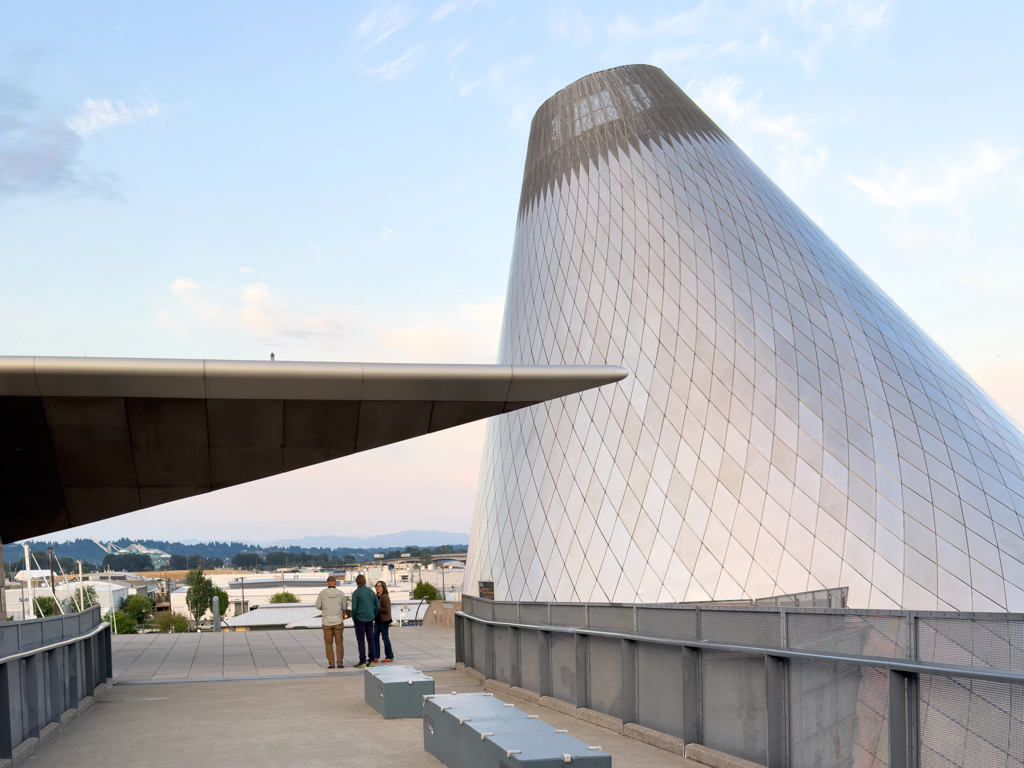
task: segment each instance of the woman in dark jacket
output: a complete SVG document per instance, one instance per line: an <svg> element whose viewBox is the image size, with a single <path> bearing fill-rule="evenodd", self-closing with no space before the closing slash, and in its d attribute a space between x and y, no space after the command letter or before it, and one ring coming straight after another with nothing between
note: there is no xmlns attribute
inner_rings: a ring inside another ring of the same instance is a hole
<svg viewBox="0 0 1024 768"><path fill-rule="evenodd" d="M379 662L388 663L394 661L394 656L389 636L389 627L392 622L390 598L385 581L378 581L375 586L380 606L379 611L375 618L374 631L374 664ZM381 644L382 637L384 644L385 658L380 660Z"/></svg>

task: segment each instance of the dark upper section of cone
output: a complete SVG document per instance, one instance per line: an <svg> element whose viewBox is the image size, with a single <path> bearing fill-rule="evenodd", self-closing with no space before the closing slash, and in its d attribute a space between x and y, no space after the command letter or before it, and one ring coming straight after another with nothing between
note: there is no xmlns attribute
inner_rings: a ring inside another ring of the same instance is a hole
<svg viewBox="0 0 1024 768"><path fill-rule="evenodd" d="M724 137L718 126L659 68L646 65L629 65L593 73L573 83L550 98L539 108L532 122L520 206L520 213L547 188L564 176L593 160L632 145L638 149L641 142L660 142L664 136L700 134Z"/></svg>

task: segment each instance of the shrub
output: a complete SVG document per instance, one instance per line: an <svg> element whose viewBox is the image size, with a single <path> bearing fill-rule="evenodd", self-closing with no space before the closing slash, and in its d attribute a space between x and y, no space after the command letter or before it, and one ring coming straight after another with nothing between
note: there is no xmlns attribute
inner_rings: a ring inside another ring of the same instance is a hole
<svg viewBox="0 0 1024 768"><path fill-rule="evenodd" d="M187 617L172 611L165 611L156 615L154 623L159 631L165 633L184 633L189 631L189 621Z"/></svg>
<svg viewBox="0 0 1024 768"><path fill-rule="evenodd" d="M136 594L129 597L124 603L122 607L123 612L137 623L144 622L152 614L154 606L152 601L148 596Z"/></svg>
<svg viewBox="0 0 1024 768"><path fill-rule="evenodd" d="M437 588L431 584L419 581L415 587L412 594L412 599L425 599L433 601L439 599Z"/></svg>
<svg viewBox="0 0 1024 768"><path fill-rule="evenodd" d="M283 591L272 595L269 601L272 604L297 603L301 602L299 598L293 593L287 591Z"/></svg>
<svg viewBox="0 0 1024 768"><path fill-rule="evenodd" d="M220 616L223 617L227 610L230 598L227 592L218 587L214 586L213 593L214 596L218 597L219 603L218 602Z"/></svg>
<svg viewBox="0 0 1024 768"><path fill-rule="evenodd" d="M46 596L34 598L34 611L37 616L46 617L57 615L59 613L56 601L52 597Z"/></svg>
<svg viewBox="0 0 1024 768"><path fill-rule="evenodd" d="M112 614L109 612L104 616L104 620L112 624L117 634L133 634L137 632L137 626L135 620L123 612L119 610Z"/></svg>

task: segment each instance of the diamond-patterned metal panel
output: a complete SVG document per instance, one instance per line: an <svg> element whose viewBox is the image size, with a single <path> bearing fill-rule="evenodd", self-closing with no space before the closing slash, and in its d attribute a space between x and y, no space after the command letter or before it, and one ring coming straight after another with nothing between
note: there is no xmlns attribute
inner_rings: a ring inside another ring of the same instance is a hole
<svg viewBox="0 0 1024 768"><path fill-rule="evenodd" d="M619 383L502 415L490 421L471 540L467 583L493 579L498 599L600 602L664 602L745 599L845 585L851 607L1024 612L1024 436L990 399L657 68L631 65L589 75L544 102L533 120L503 325L499 361L512 364L593 363L624 365L633 375Z"/></svg>

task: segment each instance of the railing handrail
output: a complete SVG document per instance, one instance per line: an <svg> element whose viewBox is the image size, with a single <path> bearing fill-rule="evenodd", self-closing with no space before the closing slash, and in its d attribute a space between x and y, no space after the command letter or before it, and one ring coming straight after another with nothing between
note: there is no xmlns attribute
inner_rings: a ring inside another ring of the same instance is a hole
<svg viewBox="0 0 1024 768"><path fill-rule="evenodd" d="M1019 671L989 667L963 666L908 660L901 660L894 657L876 657L770 646L752 646L693 639L656 637L627 633L578 627L507 622L484 619L457 610L455 614L469 620L489 625L511 628L527 628L541 631L604 637L639 642L727 651L754 655L822 661L939 676L975 679L1024 685L1024 671Z"/></svg>
<svg viewBox="0 0 1024 768"><path fill-rule="evenodd" d="M477 600L492 605L536 605L564 607L651 609L667 610L777 613L784 612L790 614L798 613L898 618L912 616L919 619L940 618L982 621L1024 621L1024 613L938 611L886 609L866 609L844 608L734 605L707 603L604 603L525 601L494 601L470 595L463 595L463 599Z"/></svg>
<svg viewBox="0 0 1024 768"><path fill-rule="evenodd" d="M87 632L46 646L20 652L0 659L0 665L8 663L49 651L81 641L99 633L111 625L107 622L103 621L91 629Z"/></svg>

